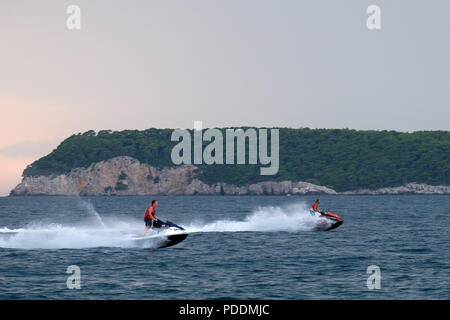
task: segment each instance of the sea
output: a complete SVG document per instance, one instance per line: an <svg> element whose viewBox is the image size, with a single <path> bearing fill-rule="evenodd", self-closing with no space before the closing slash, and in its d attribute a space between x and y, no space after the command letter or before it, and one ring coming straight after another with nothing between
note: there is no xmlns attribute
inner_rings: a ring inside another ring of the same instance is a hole
<svg viewBox="0 0 450 320"><path fill-rule="evenodd" d="M0 197L0 299L271 299L450 299L450 195L322 195L320 209L332 212L343 218L344 223L332 231L313 231L317 219L308 212L317 196L147 196L76 197L56 196ZM156 214L162 220L169 220L184 227L189 235L184 241L172 247L160 248L152 241L134 241L144 230L144 211L154 198L159 201Z"/></svg>

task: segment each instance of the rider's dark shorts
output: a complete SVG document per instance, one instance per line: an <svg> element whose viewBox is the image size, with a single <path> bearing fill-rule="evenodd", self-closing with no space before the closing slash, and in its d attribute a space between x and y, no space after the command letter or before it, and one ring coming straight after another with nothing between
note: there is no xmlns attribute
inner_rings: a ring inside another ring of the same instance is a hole
<svg viewBox="0 0 450 320"><path fill-rule="evenodd" d="M152 219L146 218L144 218L145 224L147 226L151 227L152 225Z"/></svg>

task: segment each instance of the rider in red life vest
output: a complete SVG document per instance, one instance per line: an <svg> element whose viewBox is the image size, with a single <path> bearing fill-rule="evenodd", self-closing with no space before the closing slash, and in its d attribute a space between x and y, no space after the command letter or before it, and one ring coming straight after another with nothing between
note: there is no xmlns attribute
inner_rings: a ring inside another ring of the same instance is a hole
<svg viewBox="0 0 450 320"><path fill-rule="evenodd" d="M145 226L145 231L143 235L144 236L148 230L148 229L152 227L152 223L154 227L157 227L157 222L159 222L159 221L155 214L156 212L156 208L158 204L159 203L155 200L152 200L152 204L149 206L147 208L145 212L144 218Z"/></svg>
<svg viewBox="0 0 450 320"><path fill-rule="evenodd" d="M322 215L325 213L321 211L319 211L318 206L320 203L320 199L317 199L311 207L310 210L311 215L315 215L316 212L321 214Z"/></svg>

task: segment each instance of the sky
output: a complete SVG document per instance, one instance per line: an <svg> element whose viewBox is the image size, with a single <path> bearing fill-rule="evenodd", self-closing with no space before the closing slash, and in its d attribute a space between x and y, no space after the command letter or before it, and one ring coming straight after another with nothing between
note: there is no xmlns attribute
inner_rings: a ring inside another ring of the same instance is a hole
<svg viewBox="0 0 450 320"><path fill-rule="evenodd" d="M6 195L20 181L23 169L35 160L49 153L63 140L72 134L89 130L113 129L182 128L192 127L195 120L202 120L204 127L249 126L371 129L406 131L450 129L450 18L450 2L446 0L427 1L423 0L372 1L358 0L281 0L141 0L122 1L92 0L27 0L1 0L0 8L0 195ZM378 5L381 11L381 30L368 30L366 23L369 14L365 11L369 5ZM81 30L67 29L67 7L74 4L81 9Z"/></svg>

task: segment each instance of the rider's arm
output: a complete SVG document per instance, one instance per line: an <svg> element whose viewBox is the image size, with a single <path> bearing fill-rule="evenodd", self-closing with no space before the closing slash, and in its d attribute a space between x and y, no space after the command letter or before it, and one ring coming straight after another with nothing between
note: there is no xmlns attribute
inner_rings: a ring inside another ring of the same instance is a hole
<svg viewBox="0 0 450 320"><path fill-rule="evenodd" d="M155 210L156 209L152 208L151 216L154 221L157 221L158 220L155 214Z"/></svg>

